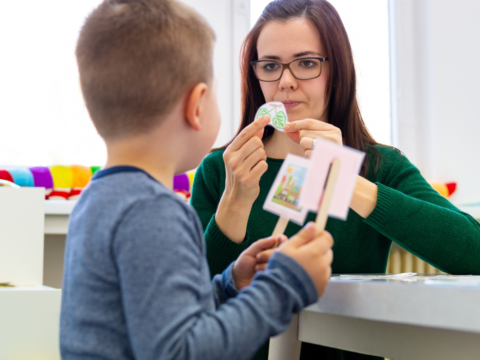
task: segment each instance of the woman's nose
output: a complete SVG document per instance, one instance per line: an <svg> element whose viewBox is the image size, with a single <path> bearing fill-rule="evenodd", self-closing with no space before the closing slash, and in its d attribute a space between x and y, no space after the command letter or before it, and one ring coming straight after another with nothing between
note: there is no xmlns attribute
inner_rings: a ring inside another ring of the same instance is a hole
<svg viewBox="0 0 480 360"><path fill-rule="evenodd" d="M279 85L279 89L282 90L288 89L295 90L297 87L297 79L294 78L289 68L285 69L280 80Z"/></svg>

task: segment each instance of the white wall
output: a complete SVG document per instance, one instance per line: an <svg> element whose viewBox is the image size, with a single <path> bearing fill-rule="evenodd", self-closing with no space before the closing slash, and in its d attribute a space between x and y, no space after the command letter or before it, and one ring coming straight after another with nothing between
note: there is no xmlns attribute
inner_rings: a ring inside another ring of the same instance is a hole
<svg viewBox="0 0 480 360"><path fill-rule="evenodd" d="M85 18L102 0L77 0L73 1L55 0L42 1L25 0L21 1L2 1L0 13L0 127L0 165L24 165L28 166L62 164L103 165L107 157L103 142L94 129L84 105L78 81L78 72L74 53L78 34ZM219 84L219 98L223 123L216 145L222 145L232 137L240 119L240 106L238 58L240 44L249 29L249 0L183 0L205 16L215 30L218 39L215 50L215 71Z"/></svg>
<svg viewBox="0 0 480 360"><path fill-rule="evenodd" d="M480 34L480 23L477 18L480 11L480 2L471 0L458 0L454 2L446 0L390 0L391 18L392 64L392 109L394 134L393 145L399 147L420 170L427 179L434 179L442 181L456 181L459 185L457 191L450 200L456 204L480 202L480 168L477 163L477 158L480 154L480 142L478 138L480 131L480 117L477 104L480 97L480 69L479 65L480 51L477 39Z"/></svg>

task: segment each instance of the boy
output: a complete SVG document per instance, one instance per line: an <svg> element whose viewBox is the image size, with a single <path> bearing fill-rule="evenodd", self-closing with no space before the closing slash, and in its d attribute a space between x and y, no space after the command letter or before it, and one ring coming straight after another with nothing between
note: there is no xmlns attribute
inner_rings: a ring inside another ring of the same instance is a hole
<svg viewBox="0 0 480 360"><path fill-rule="evenodd" d="M258 241L244 252L225 272L211 283L205 258L201 228L193 209L178 199L171 191L173 175L196 167L213 144L220 124L212 67L213 32L195 12L173 0L106 0L88 17L80 34L76 51L82 89L87 108L97 130L107 145L108 159L105 169L97 173L72 212L66 252L62 304L60 346L63 359L248 359L268 338L286 329L293 313L316 301L324 291L330 272L332 239L328 233L316 234L314 225L310 224L295 237L275 250L276 243L286 240L270 238ZM246 141L262 132L268 119L259 119L246 129L238 141Z"/></svg>

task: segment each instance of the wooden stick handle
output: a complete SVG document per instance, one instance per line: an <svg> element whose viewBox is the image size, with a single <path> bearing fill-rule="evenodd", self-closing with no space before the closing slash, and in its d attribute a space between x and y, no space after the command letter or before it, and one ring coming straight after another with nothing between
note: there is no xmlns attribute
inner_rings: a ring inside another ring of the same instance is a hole
<svg viewBox="0 0 480 360"><path fill-rule="evenodd" d="M281 216L278 220L276 225L273 231L272 236L276 236L284 234L286 228L289 222L289 219Z"/></svg>
<svg viewBox="0 0 480 360"><path fill-rule="evenodd" d="M328 217L328 212L333 194L338 176L340 168L340 159L336 158L332 163L326 185L324 192L322 196L320 208L317 214L316 221L317 231L324 231Z"/></svg>

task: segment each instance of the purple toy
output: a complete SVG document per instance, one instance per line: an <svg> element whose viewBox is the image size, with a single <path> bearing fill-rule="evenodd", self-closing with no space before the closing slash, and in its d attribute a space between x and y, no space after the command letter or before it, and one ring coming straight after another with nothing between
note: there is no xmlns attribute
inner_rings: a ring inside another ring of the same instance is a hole
<svg viewBox="0 0 480 360"><path fill-rule="evenodd" d="M176 191L182 190L187 192L188 194L190 191L190 182L188 177L187 174L182 174L174 176L173 183L173 190Z"/></svg>
<svg viewBox="0 0 480 360"><path fill-rule="evenodd" d="M46 192L46 196L47 198L53 188L53 179L49 168L47 167L31 167L30 170L33 176L34 184L35 187L44 187Z"/></svg>

